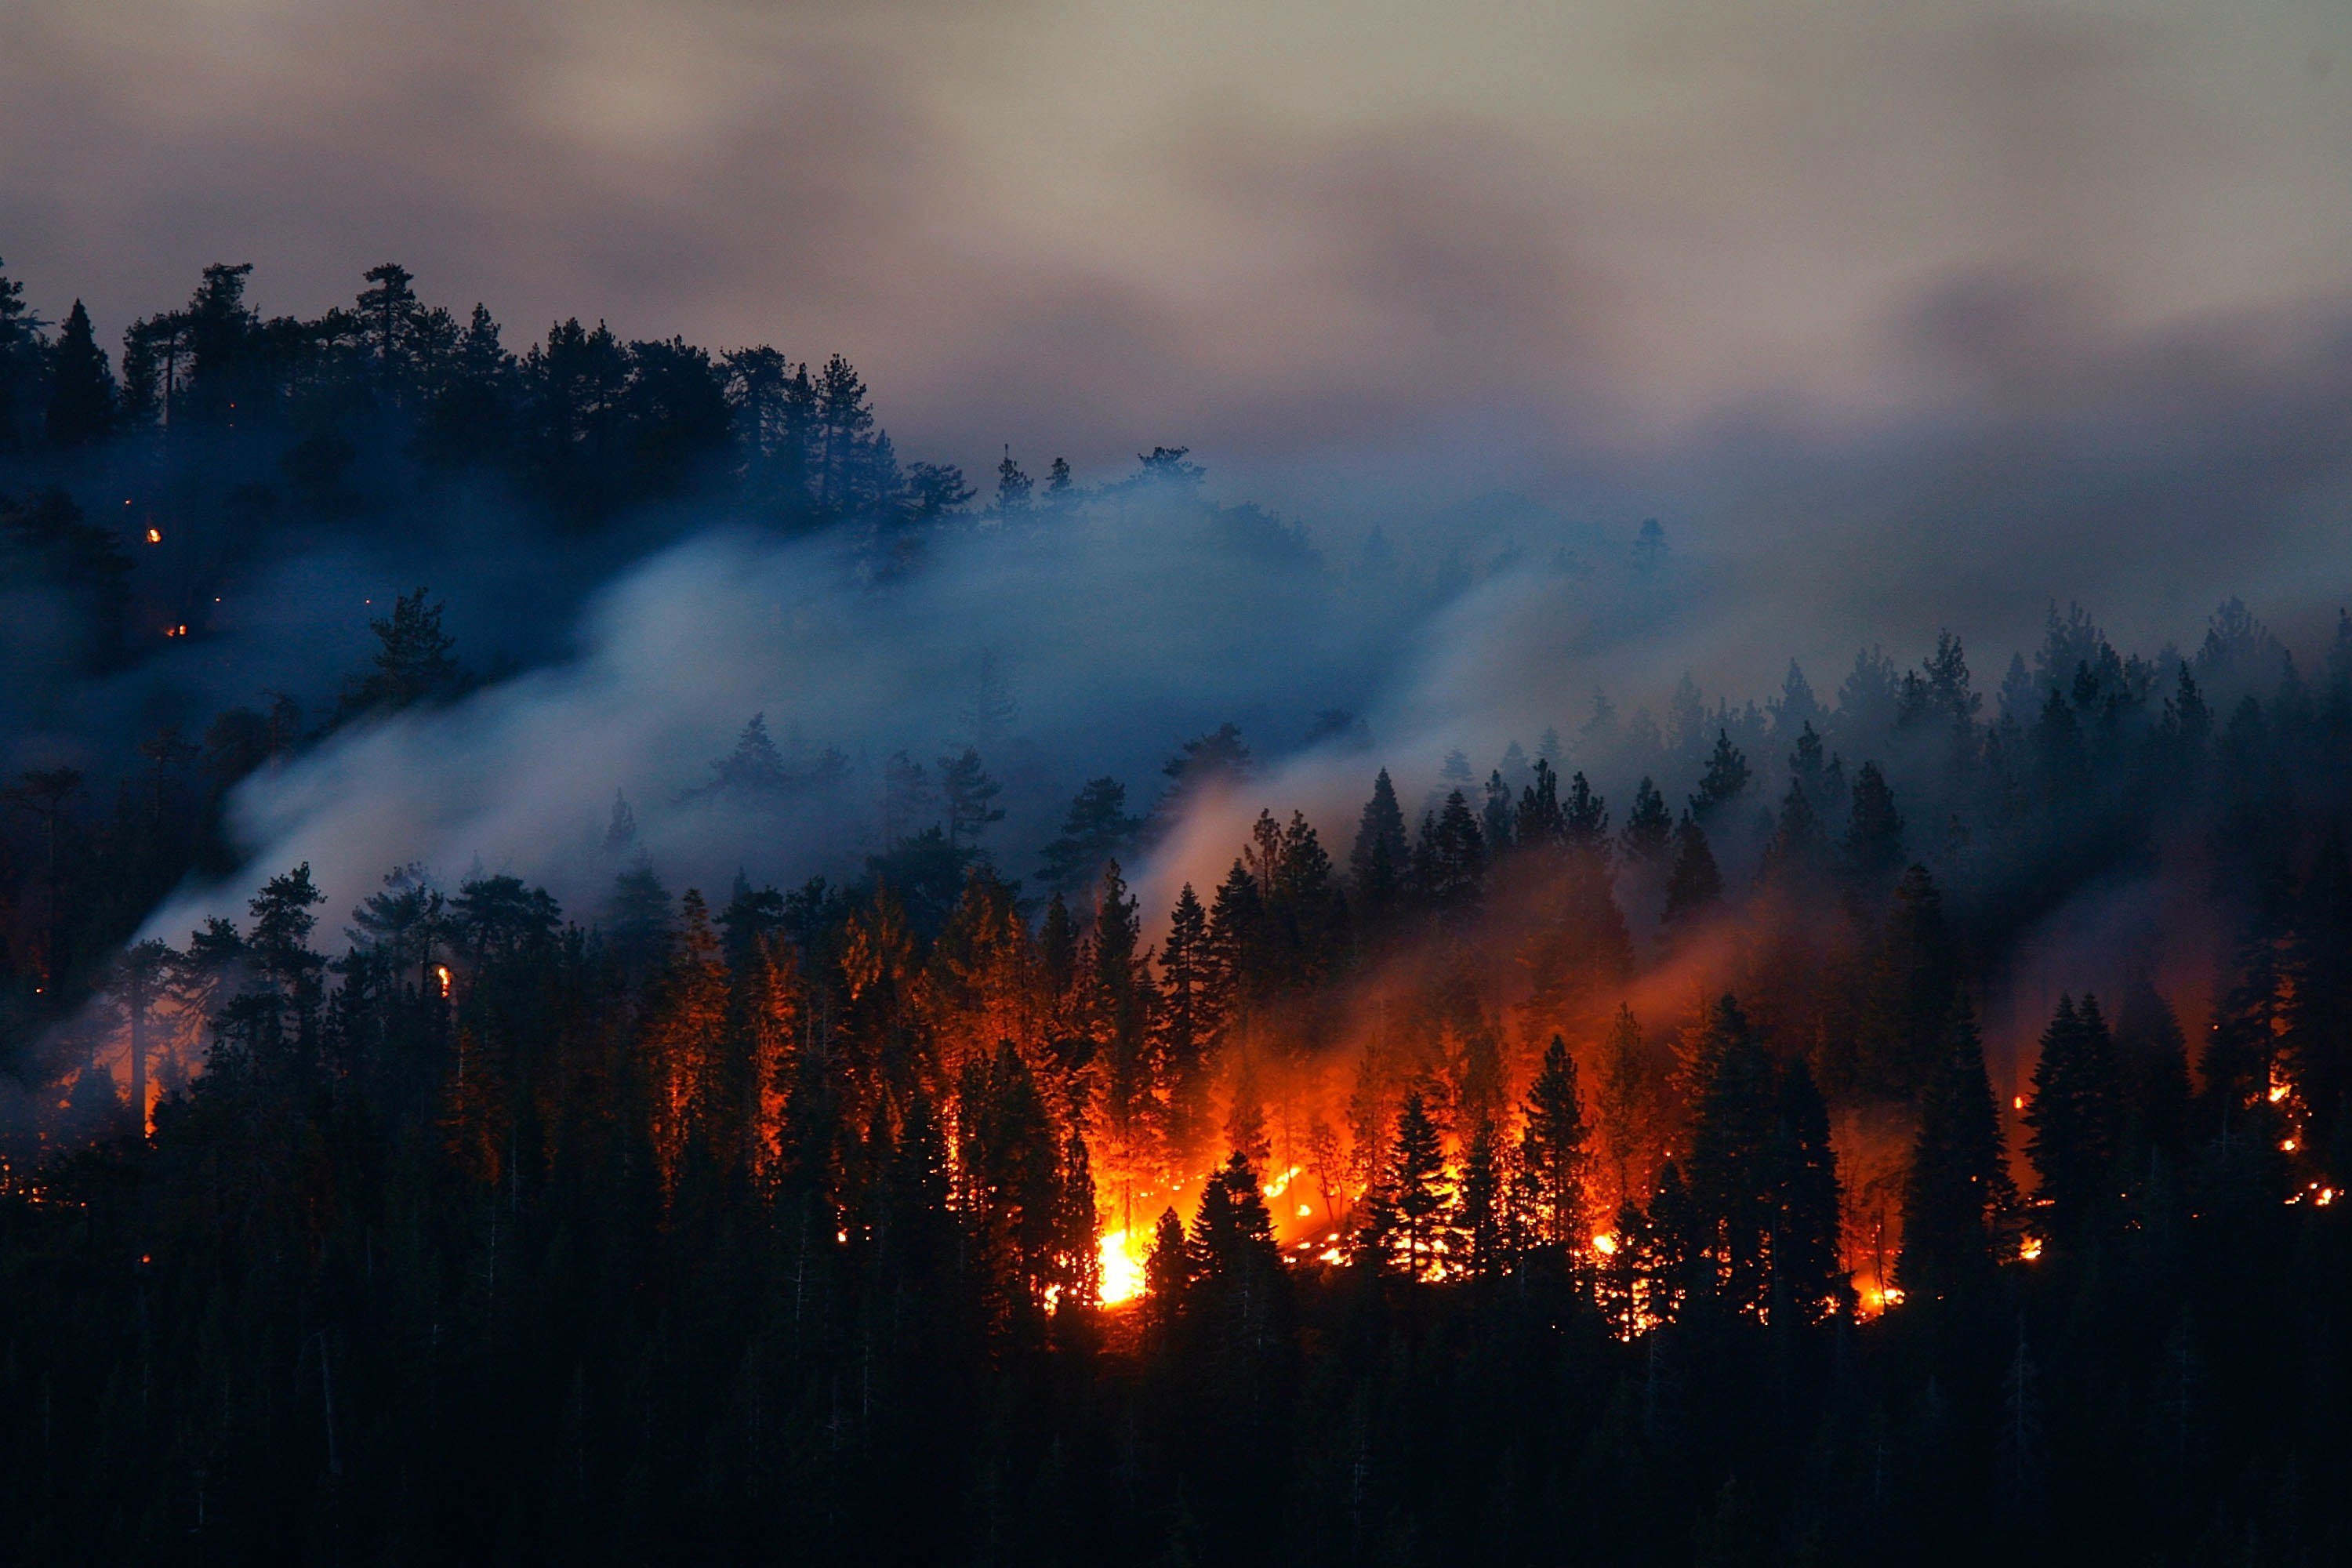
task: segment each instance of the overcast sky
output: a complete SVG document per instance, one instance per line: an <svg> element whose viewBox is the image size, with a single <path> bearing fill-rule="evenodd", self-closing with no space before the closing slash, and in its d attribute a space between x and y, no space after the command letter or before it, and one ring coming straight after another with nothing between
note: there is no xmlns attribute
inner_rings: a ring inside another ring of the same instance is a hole
<svg viewBox="0 0 2352 1568"><path fill-rule="evenodd" d="M981 460L998 442L1100 462L1151 439L1184 440L1248 468L1366 447L1444 447L1475 428L1509 465L1605 445L1672 445L1699 421L1749 408L1832 428L1886 421L1981 373L1983 354L2032 355L2213 323L2336 317L2352 284L2352 8L2336 0L2053 4L1683 0L1469 5L1371 0L832 4L461 0L23 0L0 8L0 248L46 312L85 295L110 340L131 314L183 299L205 261L252 260L263 309L312 312L354 291L365 266L394 257L452 306L486 300L520 344L560 314L604 315L623 332L848 353L866 370L903 448Z"/></svg>

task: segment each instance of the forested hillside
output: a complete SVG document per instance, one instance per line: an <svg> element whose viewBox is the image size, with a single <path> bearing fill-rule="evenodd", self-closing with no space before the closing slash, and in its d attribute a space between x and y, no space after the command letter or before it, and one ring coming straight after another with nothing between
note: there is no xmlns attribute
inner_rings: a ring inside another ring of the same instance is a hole
<svg viewBox="0 0 2352 1568"><path fill-rule="evenodd" d="M2071 605L1992 682L1948 631L1909 665L1867 647L1825 701L1799 668L1753 672L1762 703L1679 684L1662 718L1563 689L1551 728L1408 757L1338 707L1296 738L1223 726L1166 735L1151 773L1024 752L1018 707L985 668L955 732L876 761L751 716L688 795L755 841L844 813L825 875L687 885L643 843L625 799L587 847L588 898L494 866L385 865L380 885L331 901L306 864L260 866L240 917L155 930L166 897L244 868L233 792L400 716L457 716L502 673L469 660L429 590L396 595L329 702L256 696L188 725L152 668L289 537L501 514L614 560L712 512L842 543L862 595L898 594L950 536L1003 552L1008 580L1076 530L1173 518L1255 561L1338 578L1300 530L1205 498L1181 447L1097 487L1004 466L985 500L950 467L898 461L848 363L633 342L568 321L517 357L491 321L423 307L397 267L316 321L259 318L230 266L106 353L79 308L46 324L0 284L0 619L15 771L0 830L0 1043L11 1079L0 1202L0 1537L21 1562L2338 1563L2352 1550L2346 1186L2352 1182L2352 620L2300 659L2233 598L2185 647L2126 653ZM1668 567L1657 525L1545 569L1637 618ZM1295 754L1353 779L1348 811L1282 797ZM1006 781L1053 796L1045 832L1008 821ZM1444 596L1444 574L1379 594Z"/></svg>

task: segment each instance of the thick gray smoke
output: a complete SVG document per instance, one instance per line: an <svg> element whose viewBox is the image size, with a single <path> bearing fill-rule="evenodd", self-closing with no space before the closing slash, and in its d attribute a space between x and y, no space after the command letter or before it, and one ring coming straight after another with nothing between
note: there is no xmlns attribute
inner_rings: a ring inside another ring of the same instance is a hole
<svg viewBox="0 0 2352 1568"><path fill-rule="evenodd" d="M448 710L411 713L351 734L237 792L233 820L254 858L239 879L177 897L150 928L175 939L197 914L231 910L261 877L307 859L335 906L348 906L394 864L420 860L448 879L480 867L545 881L588 918L623 856L643 850L672 886L854 874L885 833L884 763L897 751L928 765L952 744L979 741L1012 811L990 841L1005 871L1024 875L1080 781L1109 773L1147 809L1180 741L1234 721L1263 764L1248 786L1205 799L1143 879L1149 908L1184 877L1213 876L1259 808L1307 808L1339 849L1374 767L1391 766L1412 805L1458 746L1484 776L1508 742L1575 732L1604 689L1628 718L1695 673L1710 704L1766 697L1795 657L1827 702L1858 647L1877 643L1908 664L1947 626L1967 637L1981 689L2039 637L2051 604L2084 601L2126 648L2193 647L2216 601L2242 591L2292 645L2314 650L2352 577L2352 464L2340 439L2347 384L2342 355L2241 326L2182 342L2082 351L2024 393L2012 374L1937 425L1869 440L1811 441L1756 425L1721 431L1680 464L1630 463L1587 487L1595 498L1652 489L1675 501L1664 557L1643 559L1630 508L1596 525L1516 497L1488 497L1398 536L1347 526L1378 504L1335 489L1316 541L1251 509L1115 486L1053 523L965 526L940 535L913 570L877 583L848 544L716 531L629 567L588 602L570 656L491 686ZM754 812L698 792L754 713L802 772L839 752L833 783ZM616 793L629 800L638 837L623 850L606 844ZM1319 713L1351 712L1365 729L1316 740ZM974 710L992 679L1014 705L993 720Z"/></svg>

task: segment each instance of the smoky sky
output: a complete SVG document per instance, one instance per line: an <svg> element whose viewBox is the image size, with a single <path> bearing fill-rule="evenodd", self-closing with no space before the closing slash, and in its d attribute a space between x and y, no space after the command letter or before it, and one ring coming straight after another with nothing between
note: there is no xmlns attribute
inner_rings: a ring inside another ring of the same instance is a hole
<svg viewBox="0 0 2352 1568"><path fill-rule="evenodd" d="M1156 440L1190 442L1267 499L1312 511L1332 470L1380 471L1385 493L1439 498L1479 477L1568 484L1681 457L1718 420L1759 409L1821 439L1846 439L2017 397L2014 359L2261 323L2334 321L2352 297L2352 14L2331 0L2088 4L786 4L256 0L32 0L0 14L0 249L49 314L86 296L105 334L185 294L202 263L251 259L263 309L311 313L352 293L364 267L396 257L436 300L486 303L523 339L561 315L604 316L624 333L846 353L868 373L901 447L984 467L1000 448L1104 465Z"/></svg>
<svg viewBox="0 0 2352 1568"><path fill-rule="evenodd" d="M1105 532L1041 565L954 544L895 610L844 591L816 549L776 551L716 532L633 568L626 542L558 568L519 531L465 519L279 560L220 614L225 637L324 668L359 658L371 596L432 581L467 647L523 667L460 712L362 735L241 798L237 819L263 869L333 849L339 902L395 858L547 869L592 844L614 788L631 790L656 847L702 841L667 809L751 710L801 718L869 769L899 745L927 755L954 727L950 689L988 647L1018 674L1040 754L1033 800L1108 769L1146 795L1171 745L1233 717L1279 758L1323 704L1359 710L1401 769L1577 722L1596 687L1656 708L1684 669L1734 700L1771 690L1794 656L1826 694L1864 642L1916 659L1942 626L1965 633L1986 685L2055 602L2082 599L2126 647L2194 641L2216 601L2238 593L2301 649L2323 637L2352 575L2352 12L2331 0L2107 4L1448 5L815 4L47 0L0 9L0 255L47 317L83 297L110 342L132 316L184 300L206 261L251 261L259 309L309 316L352 296L367 266L398 258L435 302L489 305L519 348L563 315L606 319L619 333L852 357L901 452L989 470L1006 444L1035 472L1066 454L1087 482L1117 477L1154 443L1191 444L1223 500L1265 501L1308 525L1333 580L1360 582L1371 527L1413 572L1459 581L1459 592L1370 623L1312 583L1274 610ZM1551 553L1627 541L1643 516L1663 517L1677 552L1675 611L1630 628L1607 603L1563 594ZM1360 796L1366 758L1308 759L1272 776L1315 800ZM213 646L226 701L269 680Z"/></svg>

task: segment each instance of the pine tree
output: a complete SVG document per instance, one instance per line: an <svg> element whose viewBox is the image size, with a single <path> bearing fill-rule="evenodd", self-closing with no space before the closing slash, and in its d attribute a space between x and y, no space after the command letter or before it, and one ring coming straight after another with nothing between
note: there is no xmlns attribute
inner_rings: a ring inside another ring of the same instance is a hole
<svg viewBox="0 0 2352 1568"><path fill-rule="evenodd" d="M1631 1173L1647 1139L1654 1096L1641 1026L1629 1006L1621 1004L1602 1045L1602 1072L1597 1107L1598 1129L1612 1173L1616 1202L1622 1204L1637 1199Z"/></svg>
<svg viewBox="0 0 2352 1568"><path fill-rule="evenodd" d="M1058 837L1042 850L1040 879L1049 889L1065 893L1073 892L1097 878L1104 865L1127 850L1142 824L1124 812L1125 788L1117 779L1107 776L1089 781L1074 797Z"/></svg>
<svg viewBox="0 0 2352 1568"><path fill-rule="evenodd" d="M442 629L443 605L426 603L427 589L420 586L412 594L397 596L392 616L369 622L380 643L370 673L348 684L339 711L345 719L376 711L394 712L422 702L447 700L460 691L465 679L461 668L451 655L456 639Z"/></svg>
<svg viewBox="0 0 2352 1568"><path fill-rule="evenodd" d="M1491 854L1498 858L1506 857L1515 844L1515 808L1510 792L1499 770L1493 770L1484 789L1484 800L1479 814L1482 834Z"/></svg>
<svg viewBox="0 0 2352 1568"><path fill-rule="evenodd" d="M1627 858L1637 865L1664 871L1675 847L1675 822L1662 794L1646 775L1641 781L1620 839Z"/></svg>
<svg viewBox="0 0 2352 1568"><path fill-rule="evenodd" d="M1237 726L1228 721L1211 732L1183 742L1178 752L1164 763L1160 772L1171 781L1154 809L1155 818L1163 825L1173 823L1202 791L1244 781L1255 773L1255 760Z"/></svg>
<svg viewBox="0 0 2352 1568"><path fill-rule="evenodd" d="M1687 927L1710 911L1721 899L1722 880L1704 831L1692 814L1685 812L1675 827L1675 856L1667 881L1664 920L1669 927Z"/></svg>
<svg viewBox="0 0 2352 1568"><path fill-rule="evenodd" d="M2162 1160L2177 1173L2187 1150L2191 1090L2185 1037L2172 1009L2144 974L2136 974L2127 982L2118 1007L2115 1033L2125 1110L2124 1151L2127 1174L2137 1183L2146 1176L2150 1160Z"/></svg>
<svg viewBox="0 0 2352 1568"><path fill-rule="evenodd" d="M1710 753L1697 791L1689 800L1689 812L1702 826L1715 819L1745 792L1752 775L1741 751L1730 742L1727 729L1719 729L1717 743Z"/></svg>
<svg viewBox="0 0 2352 1568"><path fill-rule="evenodd" d="M665 962L672 935L673 914L668 895L649 863L642 859L617 876L603 925L607 951L632 984L641 983L654 967Z"/></svg>
<svg viewBox="0 0 2352 1568"><path fill-rule="evenodd" d="M1705 1229L1700 1243L1716 1263L1725 1301L1735 1308L1752 1310L1768 1305L1773 1220L1771 1163L1779 1089L1771 1061L1734 997L1725 995L1710 1009L1693 1044L1687 1072L1692 1087L1693 1118L1686 1171L1691 1202Z"/></svg>
<svg viewBox="0 0 2352 1568"><path fill-rule="evenodd" d="M1485 889L1486 850L1484 836L1462 790L1456 789L1448 794L1440 813L1425 815L1412 857L1412 881L1421 902L1435 913L1458 918L1475 910L1482 901Z"/></svg>
<svg viewBox="0 0 2352 1568"><path fill-rule="evenodd" d="M1588 1132L1580 1099L1576 1065L1561 1037L1552 1037L1524 1106L1520 1163L1529 1185L1536 1235L1546 1245L1580 1258L1586 1248Z"/></svg>
<svg viewBox="0 0 2352 1568"><path fill-rule="evenodd" d="M2053 1240L2067 1247L2083 1247L2113 1204L2120 1117L2120 1082L2112 1043L2094 997L2086 995L2080 1007L2064 994L2042 1037L2025 1120L2031 1131L2026 1152L2040 1179L2037 1199Z"/></svg>
<svg viewBox="0 0 2352 1568"><path fill-rule="evenodd" d="M183 963L182 956L163 942L151 938L132 943L115 959L109 978L109 989L123 1020L129 1063L129 1104L137 1134L143 1138L148 1131L152 1031L156 1005L166 998L175 969Z"/></svg>
<svg viewBox="0 0 2352 1568"><path fill-rule="evenodd" d="M1370 1197L1363 1245L1375 1268L1398 1269L1414 1281L1431 1278L1460 1252L1454 1193L1446 1179L1440 1133L1427 1113L1423 1094L1417 1089L1408 1093L1398 1116L1379 1184Z"/></svg>
<svg viewBox="0 0 2352 1568"><path fill-rule="evenodd" d="M836 515L853 509L872 488L866 477L874 446L874 415L864 381L843 356L835 353L824 364L814 383L816 502L822 510Z"/></svg>
<svg viewBox="0 0 2352 1568"><path fill-rule="evenodd" d="M1850 1310L1851 1286L1841 1262L1840 1188L1826 1107L1801 1057L1790 1060L1780 1073L1769 1160L1773 1208L1769 1243L1771 1276L1769 1308L1774 1322L1810 1323Z"/></svg>
<svg viewBox="0 0 2352 1568"><path fill-rule="evenodd" d="M1906 1294L1920 1299L1972 1296L1989 1281L1997 1264L2009 1256L2019 1198L2009 1173L2005 1133L1988 1075L1974 1012L1964 994L1956 999L1948 1029L1944 1059L1922 1098L1919 1125L1903 1191L1902 1241L1895 1276Z"/></svg>
<svg viewBox="0 0 2352 1568"><path fill-rule="evenodd" d="M1266 943L1264 904L1259 885L1238 858L1214 894L1207 922L1205 978L1213 1009L1230 1031L1245 1026L1267 982L1265 960Z"/></svg>
<svg viewBox="0 0 2352 1568"><path fill-rule="evenodd" d="M1931 1076L1943 1053L1945 1030L1952 1009L1958 960L1944 912L1941 891L1925 868L1914 864L1899 879L1864 976L1856 1023L1855 1060L1837 1065L1832 1075L1834 1089L1856 1089L1895 1102L1912 1102Z"/></svg>
<svg viewBox="0 0 2352 1568"><path fill-rule="evenodd" d="M1512 837L1522 846L1556 844L1565 838L1566 821L1558 798L1558 779L1548 760L1539 758L1533 766L1531 782L1523 788L1516 810Z"/></svg>
<svg viewBox="0 0 2352 1568"><path fill-rule="evenodd" d="M1159 1005L1153 1016L1155 1051L1164 1100L1163 1142L1172 1161L1187 1160L1198 1150L1208 1131L1212 1048L1219 1030L1211 981L1207 913L1189 882L1184 884L1171 914L1168 934L1160 950Z"/></svg>
<svg viewBox="0 0 2352 1568"><path fill-rule="evenodd" d="M1377 773L1371 795L1363 809L1349 860L1351 882L1360 910L1359 925L1369 937L1386 933L1400 914L1411 868L1411 851L1405 821L1388 772L1383 768Z"/></svg>
<svg viewBox="0 0 2352 1568"><path fill-rule="evenodd" d="M1083 1312L1099 1304L1101 1289L1101 1255L1098 1244L1098 1215L1088 1148L1080 1130L1073 1125L1064 1138L1058 1184L1052 1213L1052 1238L1047 1288L1053 1294L1057 1313Z"/></svg>
<svg viewBox="0 0 2352 1568"><path fill-rule="evenodd" d="M961 851L976 851L987 826L1004 818L1004 808L993 805L1003 787L986 773L977 748L967 745L960 751L939 758L940 787L946 805L948 835L950 847Z"/></svg>
<svg viewBox="0 0 2352 1568"><path fill-rule="evenodd" d="M1855 776L1843 847L1847 868L1859 885L1880 889L1902 863L1904 822L1895 806L1893 795L1875 762L1865 762Z"/></svg>
<svg viewBox="0 0 2352 1568"><path fill-rule="evenodd" d="M1792 779L1780 811L1774 831L1764 850L1759 877L1765 882L1795 893L1810 890L1824 868L1828 850L1827 837L1801 782Z"/></svg>
<svg viewBox="0 0 2352 1568"><path fill-rule="evenodd" d="M733 1153L731 1136L723 1138L713 1101L719 1092L720 1045L728 1011L729 984L719 938L701 892L690 888L681 899L677 933L656 986L644 1044L650 1089L654 1146L666 1197L676 1194L690 1155L700 1157L723 1141L725 1153Z"/></svg>
<svg viewBox="0 0 2352 1568"><path fill-rule="evenodd" d="M1491 1118L1476 1118L1465 1142L1459 1194L1457 1228L1462 1246L1461 1267L1472 1279L1485 1279L1505 1270L1515 1252L1511 1194L1499 1137Z"/></svg>
<svg viewBox="0 0 2352 1568"><path fill-rule="evenodd" d="M89 318L81 301L77 299L60 331L59 339L49 355L49 388L46 414L47 437L51 445L62 448L81 447L101 439L112 432L116 422L118 395L114 376L106 353L97 345Z"/></svg>
<svg viewBox="0 0 2352 1568"><path fill-rule="evenodd" d="M14 451L31 439L33 422L39 411L36 401L39 370L45 356L40 323L24 304L22 284L0 273L0 451Z"/></svg>
<svg viewBox="0 0 2352 1568"><path fill-rule="evenodd" d="M1029 510L1034 483L1012 457L1008 444L997 469L997 482L992 514L1001 520L1011 519L1025 514Z"/></svg>
<svg viewBox="0 0 2352 1568"><path fill-rule="evenodd" d="M1088 944L1087 1009L1097 1058L1106 1065L1107 1122L1118 1168L1130 1172L1146 1169L1154 1163L1149 1146L1152 1131L1154 1075L1149 1054L1147 978L1141 957L1137 902L1130 895L1117 860L1105 866L1095 894L1094 915Z"/></svg>
<svg viewBox="0 0 2352 1568"><path fill-rule="evenodd" d="M359 295L355 310L362 352L373 362L378 376L396 393L412 374L424 310L413 288L413 275L397 264L387 263L370 268L363 276L371 287Z"/></svg>

